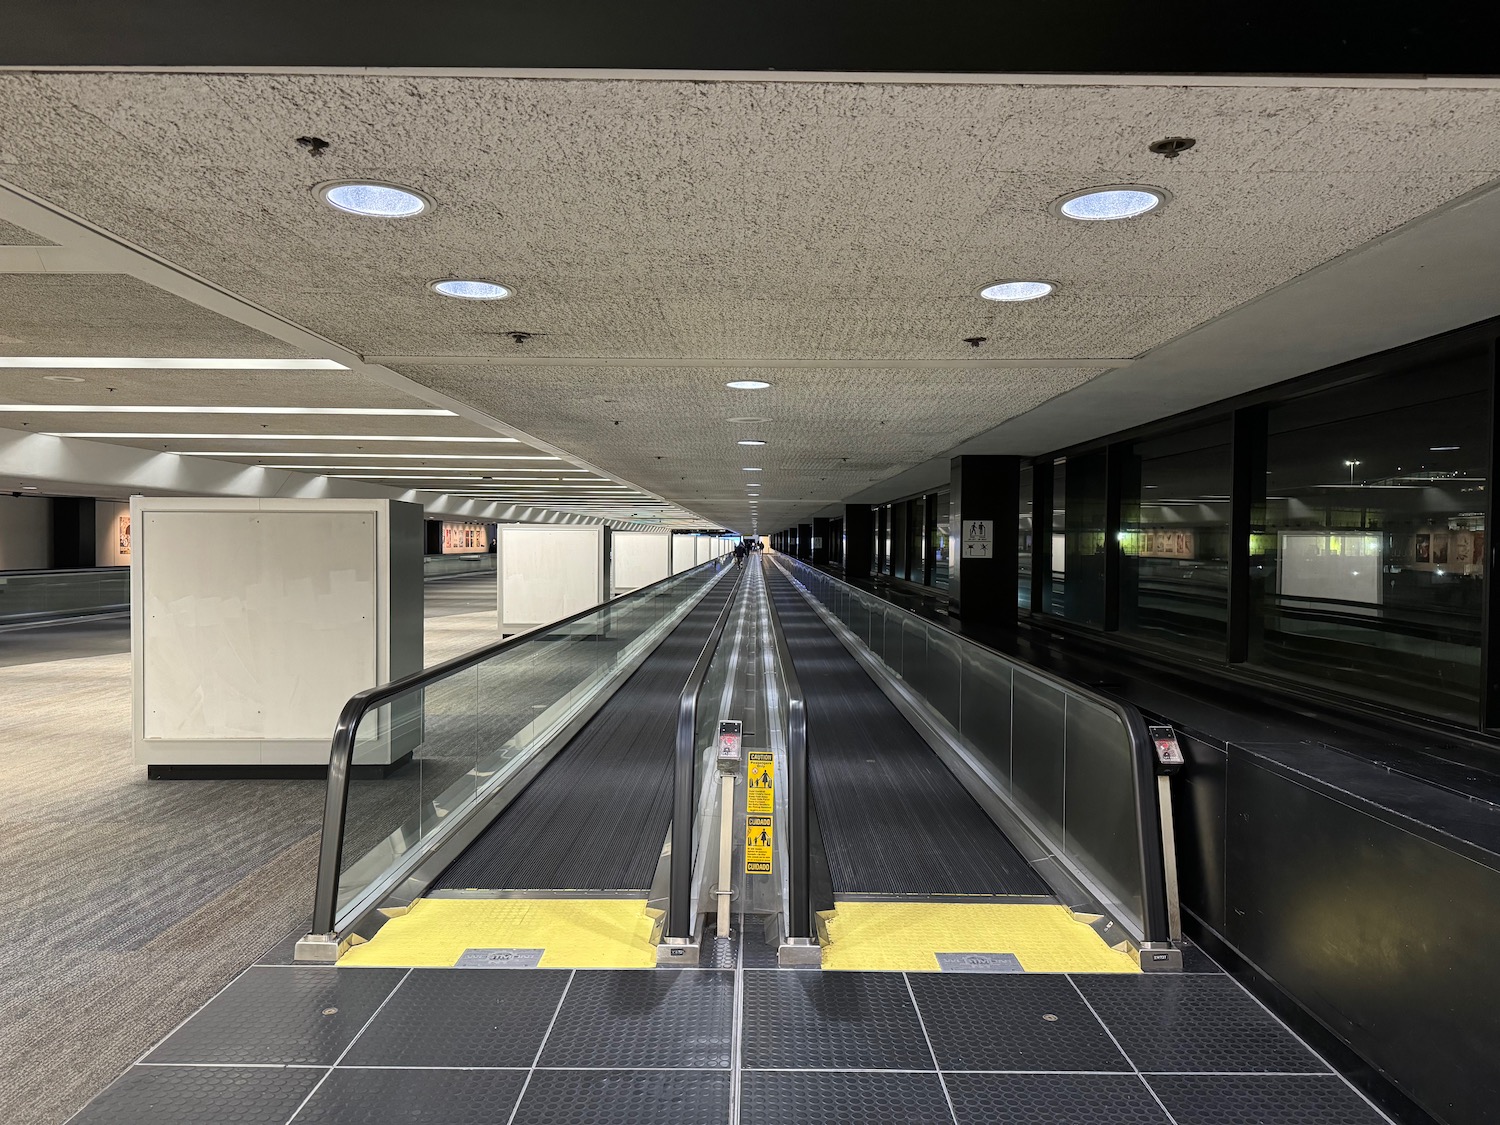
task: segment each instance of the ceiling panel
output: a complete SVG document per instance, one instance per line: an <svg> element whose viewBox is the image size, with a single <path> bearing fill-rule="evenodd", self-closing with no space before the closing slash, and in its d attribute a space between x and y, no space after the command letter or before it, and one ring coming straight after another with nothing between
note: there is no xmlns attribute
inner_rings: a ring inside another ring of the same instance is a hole
<svg viewBox="0 0 1500 1125"><path fill-rule="evenodd" d="M50 241L32 233L22 227L0 220L0 246L43 246L54 245Z"/></svg>

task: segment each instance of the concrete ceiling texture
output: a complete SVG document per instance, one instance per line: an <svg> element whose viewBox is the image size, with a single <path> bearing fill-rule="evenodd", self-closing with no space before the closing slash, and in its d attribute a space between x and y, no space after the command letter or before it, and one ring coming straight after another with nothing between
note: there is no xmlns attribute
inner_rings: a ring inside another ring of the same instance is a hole
<svg viewBox="0 0 1500 1125"><path fill-rule="evenodd" d="M1500 86L1475 82L1226 80L725 78L380 74L88 73L0 72L0 180L16 193L355 356L371 372L244 373L184 387L158 373L132 394L365 406L459 402L466 418L360 418L361 432L472 436L512 431L719 526L769 532L854 497L874 501L938 481L954 450L1039 453L1195 404L1395 341L1348 314L1323 326L1301 291L1333 303L1364 260L1389 295L1416 281L1409 258L1360 259L1372 247L1458 221L1500 174ZM172 354L212 346L229 355L302 354L216 314L223 337L137 280L32 274L0 276L0 338L11 354ZM392 182L425 193L433 207L412 219L370 219L328 208L314 187L339 180ZM1073 222L1055 213L1058 198L1090 187L1136 183L1164 189L1169 200L1152 214L1121 222ZM1307 336L1259 368L1227 326L1252 323L1280 300L1300 308ZM499 281L515 292L498 303L445 300L426 286L446 276ZM1053 281L1052 297L1013 305L981 300L981 287L1011 278ZM1404 336L1446 327L1442 301L1393 329ZM1194 147L1170 161L1148 147L1166 136L1194 137ZM243 419L223 415L182 429L244 434ZM0 246L45 245L24 227L0 226ZM765 390L729 390L734 379L766 380ZM1500 313L1489 295L1463 315Z"/></svg>

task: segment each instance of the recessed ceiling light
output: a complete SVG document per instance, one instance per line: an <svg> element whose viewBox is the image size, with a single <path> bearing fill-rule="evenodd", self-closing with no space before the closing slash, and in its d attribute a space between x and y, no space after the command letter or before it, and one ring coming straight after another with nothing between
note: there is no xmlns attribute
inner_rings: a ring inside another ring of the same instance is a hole
<svg viewBox="0 0 1500 1125"><path fill-rule="evenodd" d="M984 299L1000 302L1019 302L1033 300L1048 296L1054 291L1055 287L1053 283L1042 281L1006 281L992 284L982 289L979 294Z"/></svg>
<svg viewBox="0 0 1500 1125"><path fill-rule="evenodd" d="M767 381L751 379L745 379L743 380L734 380L726 382L725 386L730 389L745 390L754 390L770 388L771 384Z"/></svg>
<svg viewBox="0 0 1500 1125"><path fill-rule="evenodd" d="M30 485L22 485L20 489L30 491L38 490L38 486Z"/></svg>
<svg viewBox="0 0 1500 1125"><path fill-rule="evenodd" d="M1461 447L1455 445L1453 446L1444 446L1430 447L1430 451L1458 451Z"/></svg>
<svg viewBox="0 0 1500 1125"><path fill-rule="evenodd" d="M754 424L770 422L772 420L768 417L757 417L746 416L742 417L730 417L726 419L727 422L735 424Z"/></svg>
<svg viewBox="0 0 1500 1125"><path fill-rule="evenodd" d="M752 472L758 472L763 471L760 467L743 467L741 471Z"/></svg>
<svg viewBox="0 0 1500 1125"><path fill-rule="evenodd" d="M349 370L343 364L326 359L208 358L0 356L0 368L23 369L148 369L216 370ZM57 381L70 381L65 377L57 377Z"/></svg>
<svg viewBox="0 0 1500 1125"><path fill-rule="evenodd" d="M1088 189L1065 196L1054 204L1055 211L1064 217L1080 221L1102 221L1128 219L1146 214L1159 208L1169 197L1163 189L1138 185L1115 185Z"/></svg>
<svg viewBox="0 0 1500 1125"><path fill-rule="evenodd" d="M766 441L759 439L740 439L736 444L743 446L762 446L766 445Z"/></svg>
<svg viewBox="0 0 1500 1125"><path fill-rule="evenodd" d="M506 299L512 295L512 290L504 285L478 280L444 279L429 283L429 288L442 295L465 300L480 301L490 301Z"/></svg>
<svg viewBox="0 0 1500 1125"><path fill-rule="evenodd" d="M423 195L410 189L380 182L367 181L363 182L339 182L321 185L316 189L326 203L343 212L371 217L411 217L422 213L431 207L431 201Z"/></svg>
<svg viewBox="0 0 1500 1125"><path fill-rule="evenodd" d="M82 377L59 375L43 376L44 380L56 383L82 383L85 381Z"/></svg>

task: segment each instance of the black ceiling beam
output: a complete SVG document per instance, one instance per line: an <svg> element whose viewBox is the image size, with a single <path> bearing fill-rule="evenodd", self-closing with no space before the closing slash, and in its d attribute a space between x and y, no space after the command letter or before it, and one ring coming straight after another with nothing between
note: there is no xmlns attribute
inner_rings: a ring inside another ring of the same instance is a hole
<svg viewBox="0 0 1500 1125"><path fill-rule="evenodd" d="M1491 5L1402 5L1397 7L1261 3L1106 3L1095 0L962 0L924 3L859 0L368 0L356 4L318 0L249 0L237 4L192 0L5 0L0 39L0 66L457 67L1007 73L1420 75L1494 75L1497 17Z"/></svg>

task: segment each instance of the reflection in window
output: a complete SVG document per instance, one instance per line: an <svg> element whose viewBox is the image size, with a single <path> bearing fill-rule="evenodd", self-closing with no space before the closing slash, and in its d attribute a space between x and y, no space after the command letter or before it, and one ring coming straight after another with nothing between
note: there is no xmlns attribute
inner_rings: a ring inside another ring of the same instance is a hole
<svg viewBox="0 0 1500 1125"><path fill-rule="evenodd" d="M917 498L907 502L908 513L907 520L907 555L908 569L904 576L911 582L923 584L926 580L927 550L927 510L925 498Z"/></svg>
<svg viewBox="0 0 1500 1125"><path fill-rule="evenodd" d="M931 534L932 586L946 590L949 584L950 550L950 493L942 492L932 497Z"/></svg>
<svg viewBox="0 0 1500 1125"><path fill-rule="evenodd" d="M1058 615L1063 614L1065 601L1066 533L1067 459L1059 459L1054 462L1053 471L1051 539L1050 548L1050 583L1046 611Z"/></svg>
<svg viewBox="0 0 1500 1125"><path fill-rule="evenodd" d="M1033 567L1033 469L1029 464L1019 470L1019 517L1017 533L1018 575L1017 606L1023 611L1030 610Z"/></svg>
<svg viewBox="0 0 1500 1125"><path fill-rule="evenodd" d="M1105 587L1107 564L1106 502L1108 458L1105 450L1095 450L1069 458L1065 476L1060 470L1055 495L1063 497L1064 554L1063 567L1067 576L1061 611L1065 617L1080 624L1103 627L1105 615ZM1058 560L1054 554L1055 571Z"/></svg>
<svg viewBox="0 0 1500 1125"><path fill-rule="evenodd" d="M1467 355L1321 392L1269 409L1264 521L1251 534L1251 571L1257 593L1250 659L1270 671L1467 722L1477 721L1487 473L1489 396L1487 366L1481 355Z"/></svg>
<svg viewBox="0 0 1500 1125"><path fill-rule="evenodd" d="M1190 431L1134 444L1122 466L1120 631L1222 654L1227 631L1231 464L1231 423L1226 419Z"/></svg>

